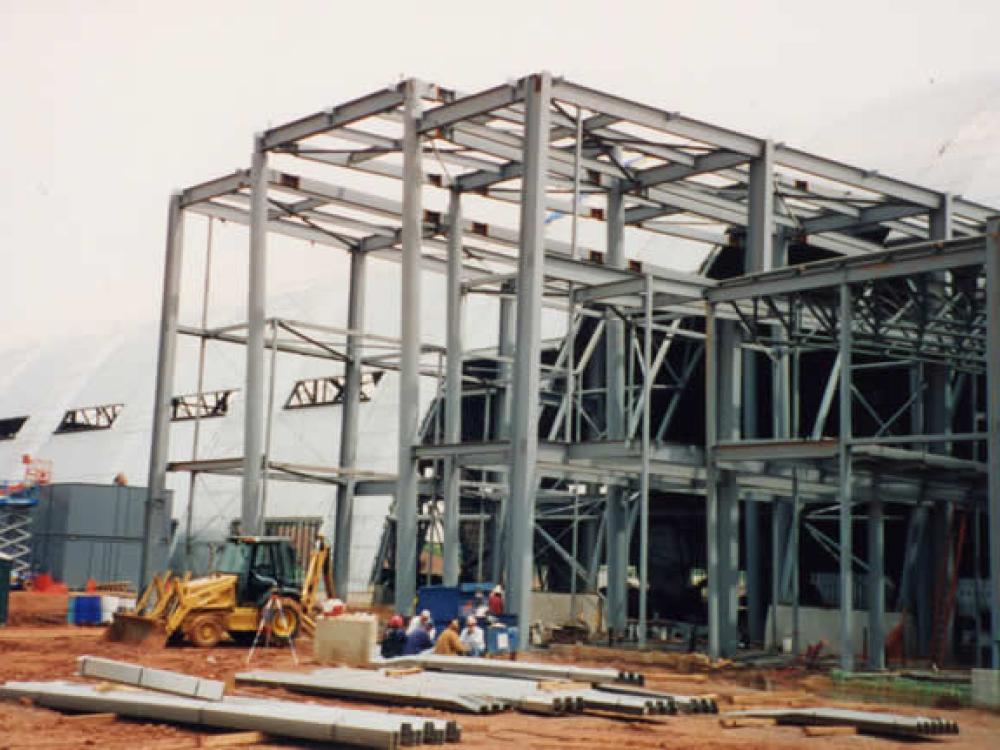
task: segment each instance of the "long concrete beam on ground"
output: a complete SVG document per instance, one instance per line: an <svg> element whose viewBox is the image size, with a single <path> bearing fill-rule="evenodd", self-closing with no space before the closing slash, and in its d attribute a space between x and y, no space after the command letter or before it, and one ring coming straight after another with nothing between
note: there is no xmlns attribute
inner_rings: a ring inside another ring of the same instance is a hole
<svg viewBox="0 0 1000 750"><path fill-rule="evenodd" d="M516 661L502 661L427 654L387 660L383 663L387 666L414 666L429 670L500 677L509 677L545 680L567 680L579 682L644 684L644 677L638 673L602 668L588 668L565 665Z"/></svg>
<svg viewBox="0 0 1000 750"><path fill-rule="evenodd" d="M92 656L86 655L78 657L78 673L83 676L204 700L219 701L223 699L226 685L221 681L206 679L167 670L144 667L140 665Z"/></svg>
<svg viewBox="0 0 1000 750"><path fill-rule="evenodd" d="M914 738L945 734L959 734L959 727L957 722L936 717L917 716L833 708L810 708L788 709L755 709L728 713L729 716L748 716L774 719L780 724L844 726L855 726L859 733L880 736Z"/></svg>
<svg viewBox="0 0 1000 750"><path fill-rule="evenodd" d="M424 743L459 742L461 730L456 723L443 720L258 698L230 696L220 701L207 701L142 690L127 689L99 690L93 686L59 681L47 682L8 682L0 687L0 698L29 698L39 705L64 710L91 712L110 712L127 717L241 730L261 731L269 735L388 750Z"/></svg>

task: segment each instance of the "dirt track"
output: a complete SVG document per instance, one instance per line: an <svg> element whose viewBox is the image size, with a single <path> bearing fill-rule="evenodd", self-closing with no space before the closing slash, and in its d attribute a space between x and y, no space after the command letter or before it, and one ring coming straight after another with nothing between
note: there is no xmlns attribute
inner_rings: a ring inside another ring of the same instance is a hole
<svg viewBox="0 0 1000 750"><path fill-rule="evenodd" d="M630 719L591 715L568 718L527 716L509 713L488 717L455 715L463 728L463 747L482 749L561 750L627 750L735 748L774 750L786 748L914 748L914 744L867 737L836 737L806 738L798 727L722 729L716 716L691 716ZM61 622L55 611L59 599L22 601L29 595L15 595L11 606L23 625L0 629L0 680L72 679L77 655L94 654L231 681L232 674L245 667L246 649L233 646L206 650L187 648L143 648L103 642L100 630L38 624L42 622ZM146 748L168 750L197 747L202 733L168 725L117 720L92 723L63 717L60 713L13 702L0 702L0 748ZM723 702L735 696L741 708L758 700L763 705L772 705L773 694L752 690L738 683L750 681L745 674L680 675L659 666L643 666L649 685L682 693L715 693ZM1000 747L1000 716L972 710L950 711L896 707L881 710L942 715L960 722L962 735L936 740L933 745L951 750ZM291 668L293 659L287 650L270 649L256 652L253 664L257 667ZM238 692L334 704L338 701L304 698L281 690L239 687ZM803 681L788 677L781 688L802 696ZM311 666L310 643L299 644L303 666ZM446 716L442 711L394 709L406 713ZM269 747L305 747L301 745L272 743ZM804 684L815 685L815 677Z"/></svg>

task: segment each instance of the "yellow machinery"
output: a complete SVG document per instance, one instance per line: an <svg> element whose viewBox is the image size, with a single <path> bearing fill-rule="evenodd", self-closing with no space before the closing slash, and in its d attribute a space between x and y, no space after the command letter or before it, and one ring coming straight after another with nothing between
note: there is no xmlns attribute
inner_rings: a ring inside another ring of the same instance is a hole
<svg viewBox="0 0 1000 750"><path fill-rule="evenodd" d="M206 577L191 579L189 574L155 576L131 612L117 612L107 635L108 641L141 642L156 634L165 640L182 638L199 647L215 647L227 634L235 639L252 638L269 603L271 607L268 615L271 634L280 642L285 642L303 632L311 634L314 628L312 616L321 579L329 596L334 596L330 563L330 549L324 537L318 537L310 556L304 577L300 575L291 543L284 537L241 536L228 539L214 572Z"/></svg>

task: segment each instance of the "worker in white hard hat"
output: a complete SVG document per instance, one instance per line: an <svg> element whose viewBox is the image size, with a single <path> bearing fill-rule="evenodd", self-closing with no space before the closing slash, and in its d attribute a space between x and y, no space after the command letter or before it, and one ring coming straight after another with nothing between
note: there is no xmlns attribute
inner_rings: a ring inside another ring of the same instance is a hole
<svg viewBox="0 0 1000 750"><path fill-rule="evenodd" d="M411 619L407 629L407 636L419 629L423 629L427 631L432 641L436 638L436 632L430 611L426 609L419 614L415 616Z"/></svg>

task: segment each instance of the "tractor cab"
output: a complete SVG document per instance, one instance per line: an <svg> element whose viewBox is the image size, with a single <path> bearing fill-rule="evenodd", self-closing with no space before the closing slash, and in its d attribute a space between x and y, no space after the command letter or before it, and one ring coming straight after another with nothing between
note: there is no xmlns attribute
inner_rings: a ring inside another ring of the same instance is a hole
<svg viewBox="0 0 1000 750"><path fill-rule="evenodd" d="M229 537L221 553L216 573L237 575L236 594L238 605L262 606L272 591L283 595L297 597L301 592L301 577L294 550L289 540L283 537L249 536Z"/></svg>

